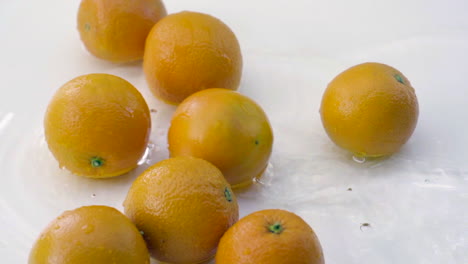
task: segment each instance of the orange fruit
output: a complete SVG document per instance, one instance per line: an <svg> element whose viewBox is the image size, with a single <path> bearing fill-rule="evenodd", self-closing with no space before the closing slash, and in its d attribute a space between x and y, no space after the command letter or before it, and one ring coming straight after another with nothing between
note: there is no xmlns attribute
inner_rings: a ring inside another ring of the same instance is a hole
<svg viewBox="0 0 468 264"><path fill-rule="evenodd" d="M200 263L209 259L214 255L219 240L226 230L238 220L238 206L237 201L230 187L219 170L207 161L191 157L178 157L164 160L152 166L142 173L135 181L128 192L124 205L126 214L140 230L144 231L144 236L152 256L161 261L172 263Z"/></svg>
<svg viewBox="0 0 468 264"><path fill-rule="evenodd" d="M99 58L115 62L128 62L142 59L144 51L145 40L147 36L154 24L166 15L166 10L163 4L160 0L136 0L132 1L122 0L82 0L78 12L77 23L79 33L82 41L90 53Z"/></svg>
<svg viewBox="0 0 468 264"><path fill-rule="evenodd" d="M216 18L205 14L193 12L182 12L167 16L153 27L147 38L143 65L147 81L154 95L167 102L174 104L179 103L188 96L203 89L218 87L235 90L239 87L242 69L242 58L239 44L233 32L222 22Z"/></svg>
<svg viewBox="0 0 468 264"><path fill-rule="evenodd" d="M176 110L172 119L168 133L168 141L170 156L193 156L207 160L219 168L227 180L234 188L250 184L255 177L260 177L267 165L272 150L273 138L273 133L267 117L261 107L249 98L237 92L224 89L206 89L192 95L182 102Z"/></svg>
<svg viewBox="0 0 468 264"><path fill-rule="evenodd" d="M235 224L225 233L220 242L216 256L216 264L284 264L288 263L295 264L324 264L324 259L320 242L311 227L301 218L295 214L287 211L276 209L269 209L256 212L244 217Z"/></svg>
<svg viewBox="0 0 468 264"><path fill-rule="evenodd" d="M418 103L415 91L408 79L399 71L387 65L378 63L365 63L350 68L337 76L329 84L323 96L320 111L323 125L328 135L334 143L358 156L365 157L378 157L392 154L399 150L407 141L414 131L418 117Z"/></svg>
<svg viewBox="0 0 468 264"><path fill-rule="evenodd" d="M45 136L50 150L61 166L78 175L94 178L102 178L116 176L127 172L136 167L146 148L149 136L151 124L149 109L144 99L135 87L123 79L113 75L105 74L90 74L75 78L64 85L57 91L48 106L44 122Z"/></svg>
<svg viewBox="0 0 468 264"><path fill-rule="evenodd" d="M127 217L114 208L103 206L85 206L74 210L65 212L57 218L53 220L43 232L33 246L29 256L29 264L60 264L64 263L71 264L96 263L133 264L150 264L149 254L144 241L140 233Z"/></svg>

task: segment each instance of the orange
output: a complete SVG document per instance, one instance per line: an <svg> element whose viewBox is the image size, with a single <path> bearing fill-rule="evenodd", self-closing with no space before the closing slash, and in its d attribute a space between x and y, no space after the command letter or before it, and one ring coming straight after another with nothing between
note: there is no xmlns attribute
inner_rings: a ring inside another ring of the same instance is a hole
<svg viewBox="0 0 468 264"><path fill-rule="evenodd" d="M126 214L143 233L152 256L161 261L172 263L199 263L209 259L214 255L219 240L226 230L238 220L238 206L236 198L228 184L219 170L207 161L191 157L178 157L161 161L144 171L135 181L128 192L124 205Z"/></svg>
<svg viewBox="0 0 468 264"><path fill-rule="evenodd" d="M311 227L300 217L290 212L277 209L270 209L256 212L249 215L241 219L226 232L220 241L216 257L216 264L289 264L324 264L324 259L320 242Z"/></svg>
<svg viewBox="0 0 468 264"><path fill-rule="evenodd" d="M77 22L78 29L82 41L90 53L99 58L115 62L128 62L142 59L146 37L154 24L166 15L166 10L163 4L160 0L135 0L131 1L123 0L82 0L79 8Z"/></svg>
<svg viewBox="0 0 468 264"><path fill-rule="evenodd" d="M219 168L227 180L234 188L250 184L255 177L260 177L267 165L272 150L273 134L268 118L262 108L251 99L237 92L224 89L206 89L190 96L180 104L173 116L168 133L169 152L172 157L179 156L193 156L207 160Z"/></svg>
<svg viewBox="0 0 468 264"><path fill-rule="evenodd" d="M389 155L398 151L407 141L414 131L418 117L418 103L415 91L408 79L399 71L387 65L378 63L365 63L353 67L343 72L330 82L323 96L320 111L323 125L329 137L339 146L361 157L376 157Z"/></svg>
<svg viewBox="0 0 468 264"><path fill-rule="evenodd" d="M95 178L102 178L116 176L127 172L136 167L146 148L149 136L151 124L149 109L144 99L135 87L123 79L113 75L105 74L90 74L75 78L64 85L57 91L48 106L44 122L45 136L50 150L61 166L78 175Z"/></svg>
<svg viewBox="0 0 468 264"><path fill-rule="evenodd" d="M85 206L71 211L67 211L51 222L43 232L33 246L29 258L29 264L80 264L87 263L102 264L106 263L123 264L150 264L149 254L144 241L140 233L127 217L114 208L103 206Z"/></svg>
<svg viewBox="0 0 468 264"><path fill-rule="evenodd" d="M239 44L233 32L222 22L216 18L209 15L193 12L182 12L167 16L155 25L149 34L146 43L143 66L147 81L154 95L167 102L177 104L193 93L203 89L217 87L235 90L239 87L242 69L242 58Z"/></svg>

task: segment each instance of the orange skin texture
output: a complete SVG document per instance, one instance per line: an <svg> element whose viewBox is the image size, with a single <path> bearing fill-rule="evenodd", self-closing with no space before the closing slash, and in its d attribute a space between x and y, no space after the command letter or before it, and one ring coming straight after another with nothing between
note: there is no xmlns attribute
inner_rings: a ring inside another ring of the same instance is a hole
<svg viewBox="0 0 468 264"><path fill-rule="evenodd" d="M290 212L277 209L269 209L253 213L241 219L225 233L220 242L216 256L216 263L219 264L290 264L324 264L324 258L320 242L311 227L300 217ZM274 233L270 231L270 226L276 224L280 224L282 229L281 233Z"/></svg>
<svg viewBox="0 0 468 264"><path fill-rule="evenodd" d="M334 143L358 156L367 157L376 157L389 155L398 151L408 140L416 127L419 111L418 103L415 91L408 79L399 71L387 65L378 63L365 63L350 68L337 76L328 86L323 96L320 111L323 125L328 135Z"/></svg>
<svg viewBox="0 0 468 264"><path fill-rule="evenodd" d="M103 178L115 176L125 173L136 167L146 148L151 128L151 123L149 109L144 99L135 87L123 79L109 74L90 74L75 78L64 85L57 91L48 106L44 122L46 140L50 150L61 166L80 176L95 178ZM103 166L96 167L92 166L92 160L97 157L102 158Z"/></svg>
<svg viewBox="0 0 468 264"><path fill-rule="evenodd" d="M151 255L160 261L171 263L200 263L213 257L220 238L228 228L238 220L238 206L236 198L229 185L219 170L208 162L201 159L190 157L178 157L164 160L150 167L139 176L130 188L124 203L125 213L139 229L143 231Z"/></svg>
<svg viewBox="0 0 468 264"><path fill-rule="evenodd" d="M207 160L219 168L229 183L235 188L250 184L255 177L260 177L267 165L272 150L273 140L273 134L270 124L266 115L259 105L249 98L237 92L224 89L206 89L190 96L180 104L173 116L168 133L168 141L170 156L193 156Z"/></svg>
<svg viewBox="0 0 468 264"><path fill-rule="evenodd" d="M78 11L77 24L78 29L82 41L90 53L99 58L114 62L129 62L143 59L145 41L148 34L156 22L167 15L165 7L160 0L136 0L132 1L122 0L82 0Z"/></svg>
<svg viewBox="0 0 468 264"><path fill-rule="evenodd" d="M85 263L144 264L150 264L149 254L144 241L140 233L127 217L114 208L103 206L86 206L74 210L65 212L57 218L53 220L43 232L35 243L30 253L28 264L81 264Z"/></svg>
<svg viewBox="0 0 468 264"><path fill-rule="evenodd" d="M239 44L236 37L229 27L219 20L209 15L193 12L182 12L167 16L153 27L147 38L143 66L147 81L151 90L155 96L171 104L177 104L193 93L207 88L220 87L233 90L237 90L240 82L242 70L242 58Z"/></svg>

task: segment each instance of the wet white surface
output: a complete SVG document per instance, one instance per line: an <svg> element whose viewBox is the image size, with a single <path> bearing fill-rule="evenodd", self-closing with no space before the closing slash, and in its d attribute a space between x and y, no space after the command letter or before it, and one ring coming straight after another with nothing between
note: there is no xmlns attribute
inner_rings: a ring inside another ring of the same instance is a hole
<svg viewBox="0 0 468 264"><path fill-rule="evenodd" d="M466 99L468 68L468 4L465 0L434 1L373 1L369 0L299 1L247 1L179 0L166 2L168 11L194 10L212 14L226 22L238 36L244 56L244 70L240 91L256 100L269 115L275 134L274 150L269 167L261 182L238 194L242 216L254 211L267 208L284 208L299 214L314 228L322 244L327 264L352 263L468 263L468 113ZM75 17L79 1L31 0L16 1L5 0L0 2L0 248L1 263L26 263L30 247L45 225L63 211L84 205L103 204L122 209L122 202L133 179L149 165L167 157L166 132L174 107L165 105L152 97L145 82L140 63L129 65L116 65L94 58L83 49L76 30ZM94 72L111 73L127 79L140 90L156 113L152 113L153 128L151 140L154 145L148 161L129 174L109 180L93 180L77 177L59 169L44 141L42 119L49 99L62 84L79 75ZM400 152L389 158L358 163L347 153L334 146L322 128L318 111L322 94L328 82L339 73L350 66L367 61L382 62L396 67L408 77L416 90L420 106L420 118L413 136Z"/></svg>

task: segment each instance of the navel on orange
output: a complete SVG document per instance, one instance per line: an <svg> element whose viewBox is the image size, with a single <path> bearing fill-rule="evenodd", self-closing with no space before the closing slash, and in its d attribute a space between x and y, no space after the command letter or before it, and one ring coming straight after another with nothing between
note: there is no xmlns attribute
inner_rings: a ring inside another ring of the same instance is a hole
<svg viewBox="0 0 468 264"><path fill-rule="evenodd" d="M82 0L79 8L77 21L79 33L84 44L90 53L99 58L115 62L128 62L142 59L144 51L145 41L147 36L154 24L166 15L166 10L163 4L160 0L135 0L131 1L123 0Z"/></svg>
<svg viewBox="0 0 468 264"><path fill-rule="evenodd" d="M168 144L171 157L182 156L193 156L207 160L219 168L227 180L234 188L250 184L254 178L261 176L267 165L272 150L273 134L268 118L262 108L251 99L237 92L224 89L206 89L190 96L181 103L174 114L168 133Z"/></svg>
<svg viewBox="0 0 468 264"><path fill-rule="evenodd" d="M191 94L204 89L217 87L235 90L239 87L242 70L242 58L239 44L236 37L229 27L218 19L209 15L195 12L182 12L169 15L157 23L152 29L148 36L146 43L143 66L149 86L155 95L166 102L177 104Z"/></svg>
<svg viewBox="0 0 468 264"><path fill-rule="evenodd" d="M216 256L216 264L310 264L324 264L324 259L322 249L319 240L310 226L300 217L290 212L276 209L269 209L256 212L244 217L235 224L225 233L220 242Z"/></svg>
<svg viewBox="0 0 468 264"><path fill-rule="evenodd" d="M43 231L31 250L28 264L60 264L64 263L69 264L99 263L130 264L150 264L149 254L144 241L141 235L137 229L128 218L117 210L113 208L105 206L84 206L71 211L67 211L52 221L44 231Z"/></svg>
<svg viewBox="0 0 468 264"><path fill-rule="evenodd" d="M418 117L418 103L415 91L408 79L399 71L387 65L376 63L365 63L353 67L343 72L330 82L323 96L320 111L323 125L329 137L339 146L351 152L356 156L367 157L378 157L395 153L406 143L415 129Z"/></svg>
<svg viewBox="0 0 468 264"><path fill-rule="evenodd" d="M57 91L48 106L44 121L45 135L48 147L61 166L78 175L94 178L102 178L116 176L127 172L136 167L139 160L145 152L149 136L151 124L149 109L144 99L135 87L120 77L107 74L90 74L75 78L64 85Z"/></svg>
<svg viewBox="0 0 468 264"><path fill-rule="evenodd" d="M219 240L226 230L238 220L238 206L236 198L229 184L218 169L208 162L201 159L190 157L177 157L161 161L150 167L139 176L131 186L124 203L125 213L143 233L151 254L157 259L164 262L179 264L200 263L209 259L214 256Z"/></svg>

